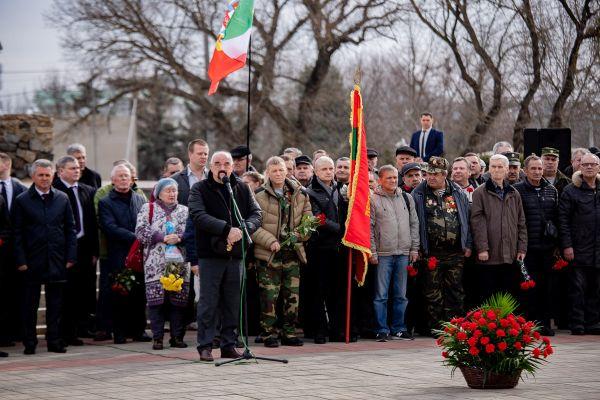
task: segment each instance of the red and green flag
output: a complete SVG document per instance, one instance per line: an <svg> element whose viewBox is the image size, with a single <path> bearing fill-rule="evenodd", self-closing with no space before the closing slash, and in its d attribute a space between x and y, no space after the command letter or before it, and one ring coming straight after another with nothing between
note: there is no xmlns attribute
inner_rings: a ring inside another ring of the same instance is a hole
<svg viewBox="0 0 600 400"><path fill-rule="evenodd" d="M363 119L363 109L362 98L359 85L355 85L351 95L351 118L352 130L350 134L351 161L350 176L348 190L349 205L345 233L341 243L362 255L356 259L356 267L355 278L360 286L364 283L368 264L368 257L371 253L370 246L370 194L368 172L366 132Z"/></svg>
<svg viewBox="0 0 600 400"><path fill-rule="evenodd" d="M211 83L208 94L211 95L216 92L220 81L233 72L245 66L252 27L254 10L254 0L231 0L228 5L227 11L223 21L221 29L218 35L215 49L208 69L208 73Z"/></svg>

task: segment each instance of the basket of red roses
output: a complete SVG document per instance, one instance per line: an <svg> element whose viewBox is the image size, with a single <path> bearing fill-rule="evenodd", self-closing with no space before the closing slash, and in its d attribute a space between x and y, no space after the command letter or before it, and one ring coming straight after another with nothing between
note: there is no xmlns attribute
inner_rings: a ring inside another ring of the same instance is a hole
<svg viewBox="0 0 600 400"><path fill-rule="evenodd" d="M467 313L464 317L455 318L442 324L443 329L434 331L438 337L437 343L443 350L444 364L452 367L452 374L458 368L462 373L470 388L485 389L515 388L523 372L533 375L536 371L554 351L549 339L540 335L539 331L540 327L534 322L514 314L518 304L510 294L499 293L493 296L480 307Z"/></svg>

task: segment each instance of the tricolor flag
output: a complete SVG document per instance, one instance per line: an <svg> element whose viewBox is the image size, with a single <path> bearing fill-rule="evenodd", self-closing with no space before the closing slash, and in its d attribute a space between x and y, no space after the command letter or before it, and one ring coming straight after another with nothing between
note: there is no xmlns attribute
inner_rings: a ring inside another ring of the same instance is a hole
<svg viewBox="0 0 600 400"><path fill-rule="evenodd" d="M371 253L370 248L370 197L367 156L366 135L363 119L363 105L359 86L355 85L351 95L351 118L352 130L350 134L351 161L350 176L348 190L349 203L345 234L342 240L343 244L361 253L363 257L357 257L355 277L359 285L364 284L368 263L368 257Z"/></svg>
<svg viewBox="0 0 600 400"><path fill-rule="evenodd" d="M218 87L219 82L231 73L245 66L253 19L254 5L254 0L231 0L228 5L227 11L223 21L221 29L217 37L217 41L214 53L209 66L208 73L211 83L208 94L211 95L215 93Z"/></svg>

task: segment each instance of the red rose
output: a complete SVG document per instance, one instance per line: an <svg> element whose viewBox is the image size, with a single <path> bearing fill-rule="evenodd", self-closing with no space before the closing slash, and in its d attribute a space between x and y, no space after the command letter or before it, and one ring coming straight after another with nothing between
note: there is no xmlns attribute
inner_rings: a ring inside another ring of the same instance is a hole
<svg viewBox="0 0 600 400"><path fill-rule="evenodd" d="M535 358L539 358L539 357L541 354L541 352L539 348L534 348L532 352L532 353Z"/></svg>
<svg viewBox="0 0 600 400"><path fill-rule="evenodd" d="M507 343L505 342L501 342L497 344L498 350L502 352L503 351L505 351L507 347Z"/></svg>
<svg viewBox="0 0 600 400"><path fill-rule="evenodd" d="M409 264L407 267L407 271L409 276L412 277L416 276L418 273L418 269L413 266L413 264Z"/></svg>
<svg viewBox="0 0 600 400"><path fill-rule="evenodd" d="M544 343L548 346L550 345L550 339L547 337L543 337L543 339L542 339Z"/></svg>
<svg viewBox="0 0 600 400"><path fill-rule="evenodd" d="M496 332L496 336L500 337L504 337L506 336L506 332L504 330L500 329L499 328Z"/></svg>
<svg viewBox="0 0 600 400"><path fill-rule="evenodd" d="M475 347L477 345L478 339L477 337L470 337L467 342L470 345L468 346Z"/></svg>
<svg viewBox="0 0 600 400"><path fill-rule="evenodd" d="M526 322L526 321L522 316L518 316L516 320L519 324L525 324Z"/></svg>
<svg viewBox="0 0 600 400"><path fill-rule="evenodd" d="M523 281L525 282L521 282L520 286L521 290L524 290L525 291L529 289L530 288L529 283L529 281Z"/></svg>
<svg viewBox="0 0 600 400"><path fill-rule="evenodd" d="M465 332L461 331L457 333L457 339L461 341L465 341L467 338L467 334Z"/></svg>
<svg viewBox="0 0 600 400"><path fill-rule="evenodd" d="M516 329L513 328L509 330L509 334L512 336L517 336L519 333L520 332Z"/></svg>
<svg viewBox="0 0 600 400"><path fill-rule="evenodd" d="M529 288L534 288L536 285L535 281L532 279L530 280L529 281Z"/></svg>
<svg viewBox="0 0 600 400"><path fill-rule="evenodd" d="M479 325L483 327L484 326L487 324L487 320L485 318L481 318L477 321Z"/></svg>
<svg viewBox="0 0 600 400"><path fill-rule="evenodd" d="M487 344L485 347L486 354L487 353L493 353L495 350L495 346L492 344Z"/></svg>
<svg viewBox="0 0 600 400"><path fill-rule="evenodd" d="M430 271L432 271L436 269L437 267L438 261L436 257L429 257L427 266Z"/></svg>
<svg viewBox="0 0 600 400"><path fill-rule="evenodd" d="M473 333L473 335L477 337L482 336L483 332L482 334L482 331L477 329L477 331L476 329Z"/></svg>
<svg viewBox="0 0 600 400"><path fill-rule="evenodd" d="M517 341L517 342L514 343L514 345L515 349L520 350L522 350L523 347L521 343Z"/></svg>
<svg viewBox="0 0 600 400"><path fill-rule="evenodd" d="M467 322L463 322L461 325L461 327L463 330L470 331L471 329L471 323Z"/></svg>
<svg viewBox="0 0 600 400"><path fill-rule="evenodd" d="M544 350L544 357L548 357L546 356L550 355L554 353L552 346L546 346L546 348Z"/></svg>
<svg viewBox="0 0 600 400"><path fill-rule="evenodd" d="M469 353L474 356L477 356L479 354L480 350L476 347L470 347L469 349Z"/></svg>
<svg viewBox="0 0 600 400"><path fill-rule="evenodd" d="M447 358L448 358L449 355L448 352L444 351L442 353L442 357Z"/></svg>
<svg viewBox="0 0 600 400"><path fill-rule="evenodd" d="M493 312L495 311L489 310L486 315L488 319L492 320L495 319L496 319L496 314Z"/></svg>
<svg viewBox="0 0 600 400"><path fill-rule="evenodd" d="M534 331L533 333L533 337L537 340L539 340L541 338L541 334L537 331Z"/></svg>
<svg viewBox="0 0 600 400"><path fill-rule="evenodd" d="M489 330L493 330L497 328L497 327L496 323L492 322L491 322L487 324L487 326Z"/></svg>
<svg viewBox="0 0 600 400"><path fill-rule="evenodd" d="M482 313L481 311L477 311L473 313L473 318L476 320L482 317Z"/></svg>
<svg viewBox="0 0 600 400"><path fill-rule="evenodd" d="M562 257L558 257L557 260L553 266L553 269L556 270L560 270L568 266L568 262L563 259Z"/></svg>
<svg viewBox="0 0 600 400"><path fill-rule="evenodd" d="M319 221L319 225L321 226L325 225L326 221L326 215L324 213L320 213L316 215L316 219L317 217Z"/></svg>
<svg viewBox="0 0 600 400"><path fill-rule="evenodd" d="M487 345L490 341L490 338L488 337L483 337L480 339L480 343L483 345Z"/></svg>
<svg viewBox="0 0 600 400"><path fill-rule="evenodd" d="M466 191L470 193L472 193L474 190L472 186L468 186L470 187L467 187Z"/></svg>
<svg viewBox="0 0 600 400"><path fill-rule="evenodd" d="M525 344L527 344L531 343L532 340L530 336L528 335L523 335L522 340Z"/></svg>
<svg viewBox="0 0 600 400"><path fill-rule="evenodd" d="M510 325L509 321L506 319L500 319L500 325L504 328L508 327L508 325Z"/></svg>

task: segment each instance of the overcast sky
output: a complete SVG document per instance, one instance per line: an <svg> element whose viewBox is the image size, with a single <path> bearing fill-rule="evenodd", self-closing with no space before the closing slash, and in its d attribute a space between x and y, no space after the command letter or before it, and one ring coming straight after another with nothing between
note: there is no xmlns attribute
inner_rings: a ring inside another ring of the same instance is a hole
<svg viewBox="0 0 600 400"><path fill-rule="evenodd" d="M35 89L39 87L44 78L51 70L63 71L68 68L59 45L59 33L47 25L42 14L50 8L53 0L0 0L0 39L3 49L0 53L0 63L3 71L1 77L0 101L17 100L24 91L30 94Z"/></svg>

